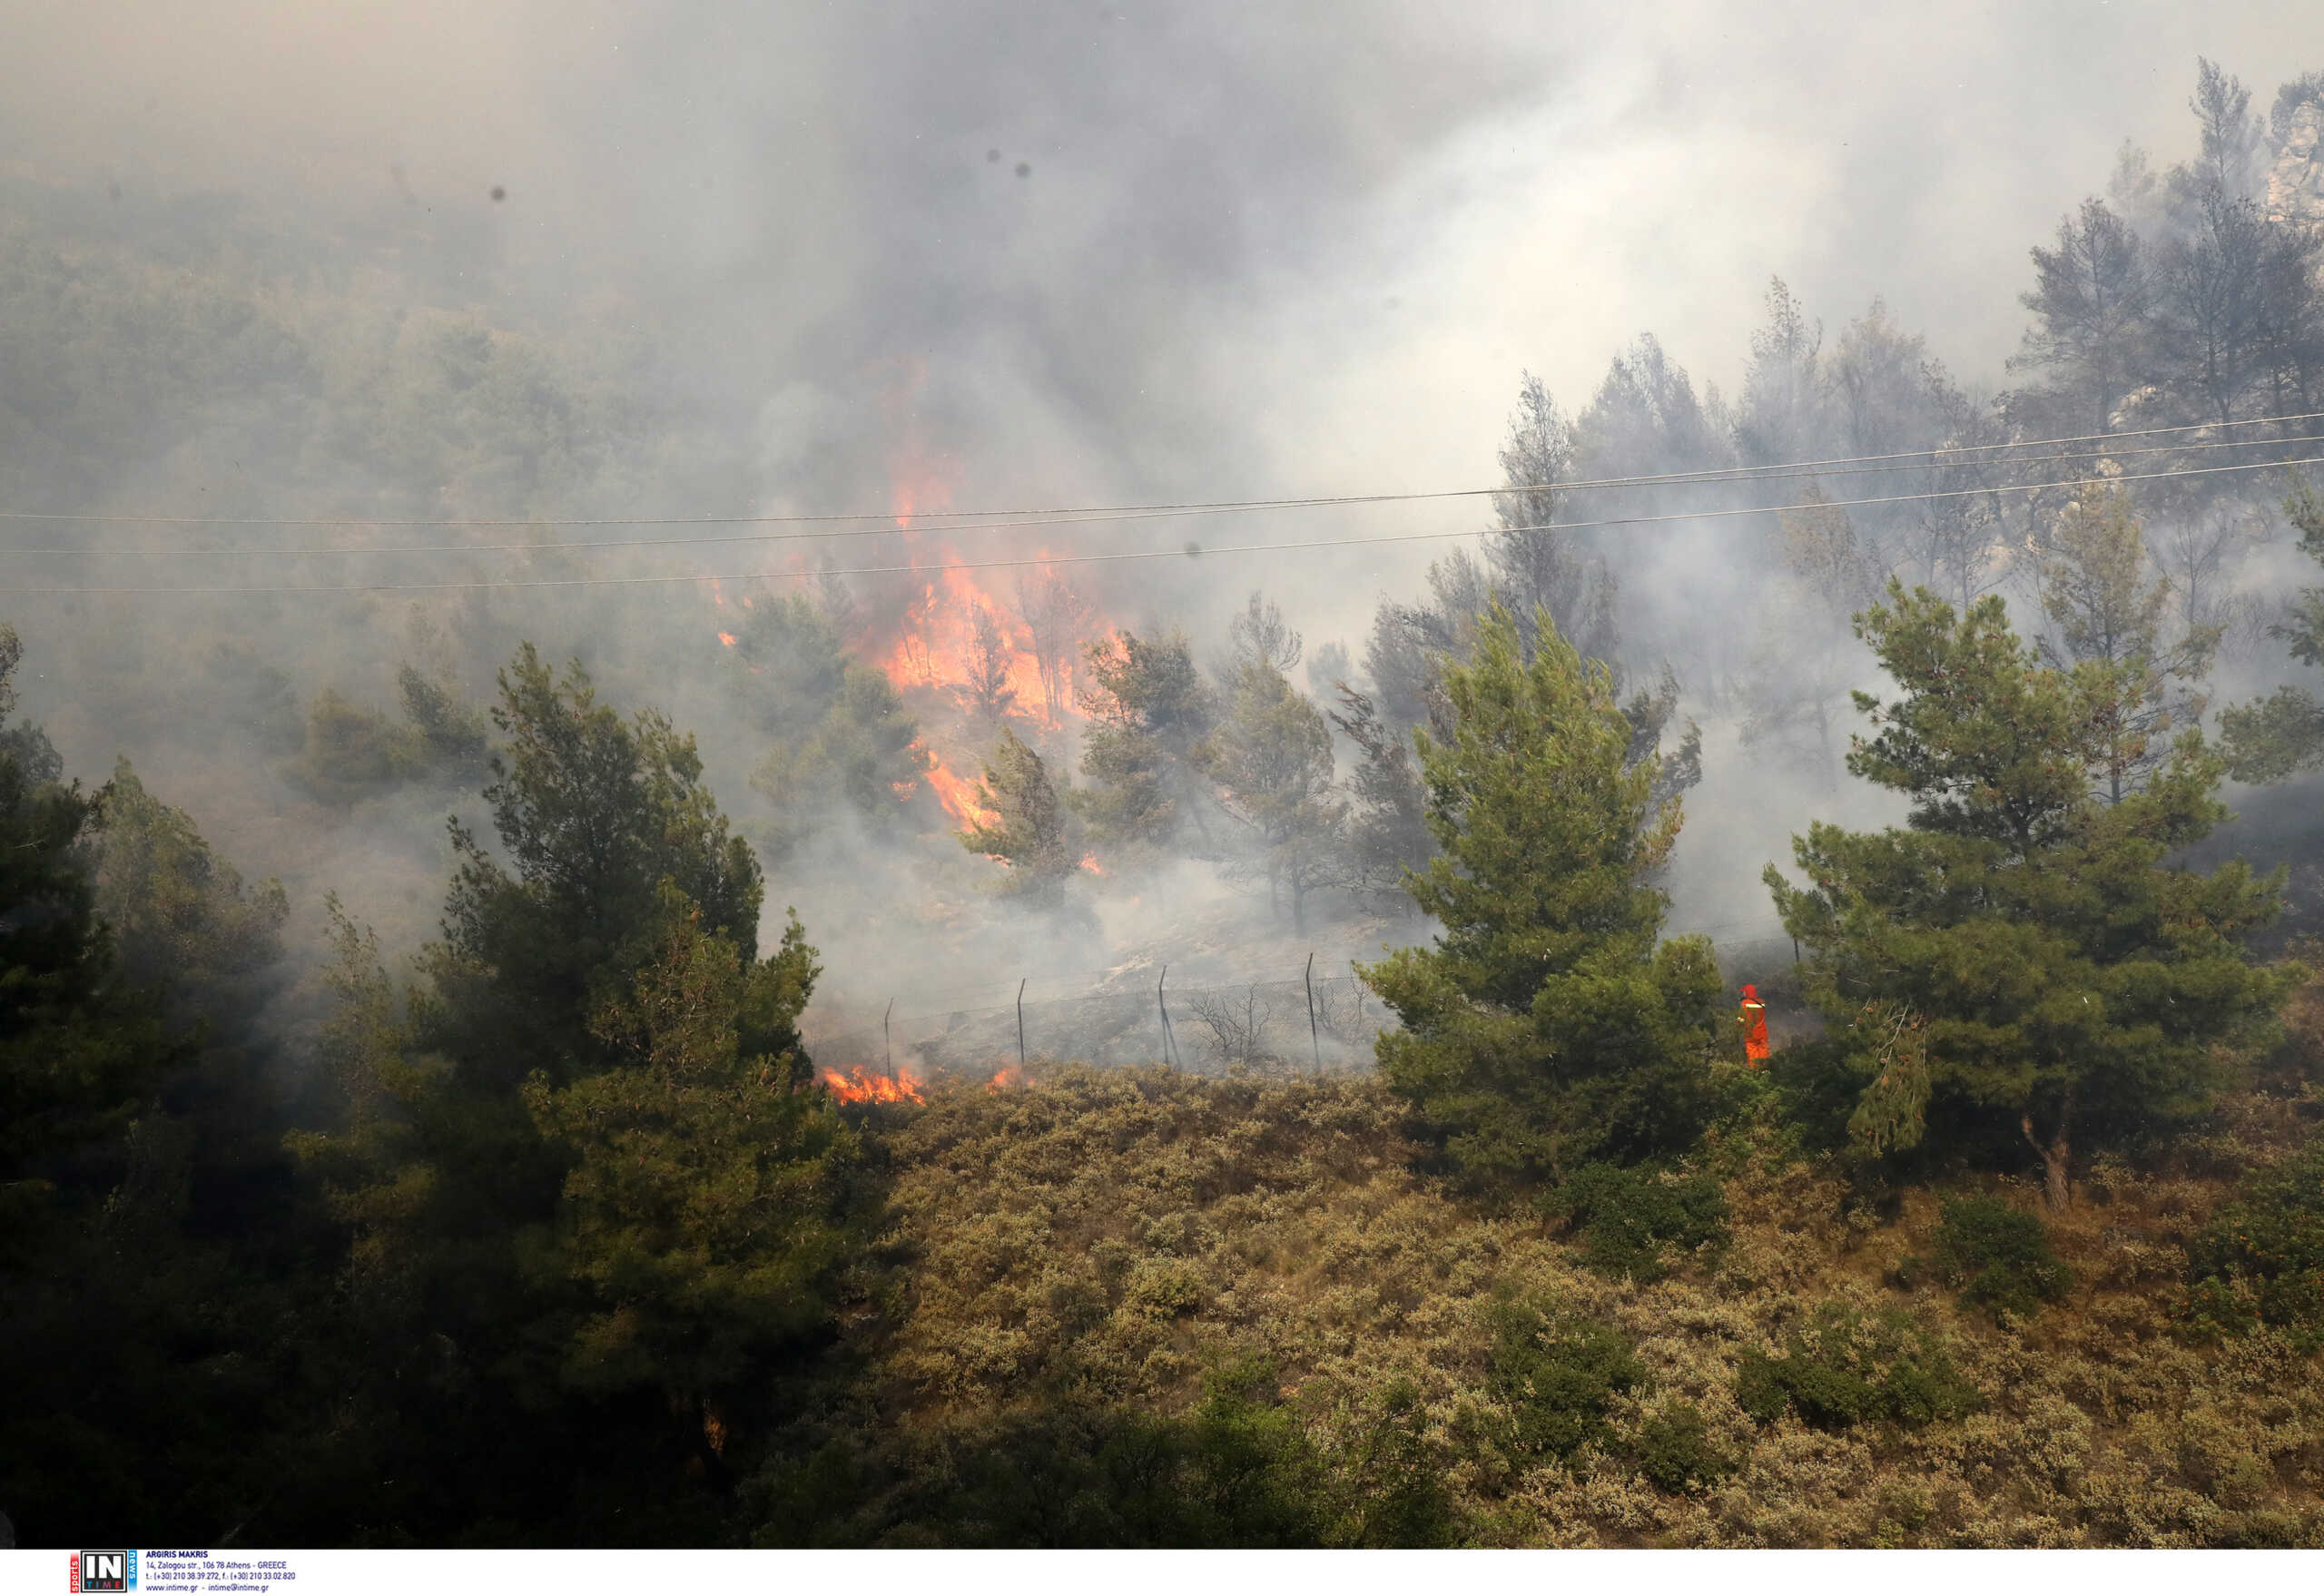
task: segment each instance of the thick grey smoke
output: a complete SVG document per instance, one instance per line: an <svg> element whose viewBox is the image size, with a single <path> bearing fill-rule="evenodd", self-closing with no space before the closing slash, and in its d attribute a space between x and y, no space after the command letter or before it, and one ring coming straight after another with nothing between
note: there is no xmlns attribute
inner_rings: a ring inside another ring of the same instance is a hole
<svg viewBox="0 0 2324 1596"><path fill-rule="evenodd" d="M1769 277L1782 275L1835 336L1876 296L1966 383L1997 383L2021 328L2026 248L2105 178L2125 136L2173 159L2187 143L2186 93L2200 52L2260 89L2313 64L2313 24L2301 5L1866 7L1684 4L1571 5L951 4L210 5L17 5L0 59L0 173L25 229L54 217L161 260L279 240L249 271L297 295L358 292L417 320L458 313L590 351L624 386L627 453L508 498L522 513L800 511L1224 498L1490 485L1521 369L1579 411L1615 352L1641 330L1732 399ZM1266 588L1311 641L1361 648L1378 597L1414 591L1439 543L1093 568L1087 584L1118 621L1183 623L1210 649L1246 592ZM322 885L380 880L373 917L423 932L439 856L428 803L327 839L272 825L230 777L187 754L177 793L248 867ZM212 492L242 513L362 512L379 502L372 484L237 458L266 422L210 417L169 448L81 462L68 508L181 508ZM1716 724L1675 890L1696 924L1763 914L1755 876L1820 790L1743 761ZM1475 529L1487 507L1455 503L934 539L976 555ZM75 714L64 675L108 648L115 679L134 676L129 632L174 609L127 600L49 618L62 642L34 697L78 770L168 758L169 715ZM569 638L700 727L729 806L742 803L750 761L725 754L732 708L683 650L636 637L639 604L601 594L564 611ZM1664 650L1742 626L1710 572L1768 557L1712 527L1624 564ZM212 606L202 624L334 636L296 686L392 668L403 609L388 603ZM924 952L891 926L847 929L851 892L919 892L932 862L865 844L873 873L803 904L842 984L881 950L875 992ZM1029 925L965 979L1088 955ZM885 565L902 547L888 537L832 541L810 558ZM1706 648L1685 685L1698 712L1718 709ZM468 479L441 486L454 507L504 502ZM783 561L789 549L719 555L726 569ZM512 639L482 626L460 645L504 655ZM894 609L905 585L864 581L864 602ZM12 492L55 488L11 466Z"/></svg>

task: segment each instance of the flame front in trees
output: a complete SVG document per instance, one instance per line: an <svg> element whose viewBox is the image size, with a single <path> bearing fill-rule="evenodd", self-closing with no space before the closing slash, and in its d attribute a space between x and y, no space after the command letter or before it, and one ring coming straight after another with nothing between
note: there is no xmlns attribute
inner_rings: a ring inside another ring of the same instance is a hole
<svg viewBox="0 0 2324 1596"><path fill-rule="evenodd" d="M836 1099L844 1104L871 1103L924 1103L920 1083L908 1069L899 1069L893 1077L869 1071L854 1066L844 1075L830 1069L822 1071L822 1080Z"/></svg>
<svg viewBox="0 0 2324 1596"><path fill-rule="evenodd" d="M940 758L922 748L930 761L925 774L931 787L947 813L961 828L998 825L999 816L977 803L980 783L963 779L948 768Z"/></svg>
<svg viewBox="0 0 2324 1596"><path fill-rule="evenodd" d="M968 570L949 565L925 584L902 617L901 635L880 662L883 671L897 688L960 687L991 677L1013 700L1014 712L1049 724L1040 662L1031 647L1028 629L1009 606L980 588Z"/></svg>

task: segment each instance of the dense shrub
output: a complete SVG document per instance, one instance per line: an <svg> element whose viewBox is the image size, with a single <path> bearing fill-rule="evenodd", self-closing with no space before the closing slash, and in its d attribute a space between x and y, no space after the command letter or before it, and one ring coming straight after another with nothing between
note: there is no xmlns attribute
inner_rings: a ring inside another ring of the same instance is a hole
<svg viewBox="0 0 2324 1596"><path fill-rule="evenodd" d="M1353 1512L1344 1538L1354 1545L1374 1548L1446 1547L1459 1543L1462 1522L1445 1483L1446 1449L1429 1433L1420 1393L1409 1380L1398 1379L1381 1391L1376 1410L1350 1451L1347 1463Z"/></svg>
<svg viewBox="0 0 2324 1596"><path fill-rule="evenodd" d="M1924 1274L1962 1288L1961 1303L2030 1318L2043 1305L2063 1301L2073 1283L2072 1272L2058 1257L2039 1217L1998 1197L1980 1196L1945 1203L1933 1252L1927 1259L1907 1259L1904 1267L1907 1278Z"/></svg>
<svg viewBox="0 0 2324 1596"><path fill-rule="evenodd" d="M1710 1439L1703 1415L1692 1403L1679 1401L1649 1418L1639 1427L1632 1451L1640 1473L1657 1488L1675 1494L1702 1491L1733 1471L1733 1462Z"/></svg>
<svg viewBox="0 0 2324 1596"><path fill-rule="evenodd" d="M2283 1328L2306 1350L2324 1345L2324 1140L2319 1140L2290 1159L2252 1177L2236 1201L2223 1207L2190 1246L2189 1289L2182 1314L2199 1335L2238 1335L2263 1324Z"/></svg>
<svg viewBox="0 0 2324 1596"><path fill-rule="evenodd" d="M1503 1409L1500 1438L1510 1452L1522 1458L1569 1458L1587 1443L1609 1444L1612 1437L1607 1414L1615 1396L1643 1385L1646 1376L1629 1343L1610 1326L1561 1315L1544 1303L1503 1298L1491 1309L1494 1341L1485 1385Z"/></svg>
<svg viewBox="0 0 2324 1596"><path fill-rule="evenodd" d="M1786 1355L1773 1358L1755 1350L1745 1353L1737 1378L1737 1404L1760 1423L1771 1423L1789 1411L1817 1428L1837 1431L1867 1421L1885 1421L1909 1427L1960 1416L1979 1404L1976 1391L1955 1374L1950 1357L1935 1336L1903 1312L1893 1310L1876 1315L1837 1303L1822 1305L1804 1326L1787 1336Z"/></svg>
<svg viewBox="0 0 2324 1596"><path fill-rule="evenodd" d="M1669 1255L1723 1242L1727 1236L1727 1207L1719 1184L1709 1176L1670 1177L1649 1167L1624 1168L1597 1163L1583 1167L1547 1200L1553 1210L1563 1214L1581 1236L1586 1262L1605 1273L1650 1283L1668 1275Z"/></svg>

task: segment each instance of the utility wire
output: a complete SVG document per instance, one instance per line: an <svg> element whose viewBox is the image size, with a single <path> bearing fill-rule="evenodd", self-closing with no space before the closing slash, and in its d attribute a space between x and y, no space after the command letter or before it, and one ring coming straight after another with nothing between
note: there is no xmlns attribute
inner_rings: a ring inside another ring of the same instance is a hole
<svg viewBox="0 0 2324 1596"><path fill-rule="evenodd" d="M1117 518L1402 503L1522 493L1753 480L1900 461L1962 465L1998 450L2045 448L2324 419L2323 411L2106 433L1953 446L1872 455L1627 477L1408 492L1029 508L913 512L912 520L946 525L866 530L945 530L997 518L1015 518L1023 524L1047 524L1050 517ZM657 527L755 525L824 525L898 518L891 510L819 514L745 514L663 517L203 517L0 510L0 520L103 525L340 527L349 528L424 527ZM2253 439L2257 442L2309 442L2298 439Z"/></svg>
<svg viewBox="0 0 2324 1596"><path fill-rule="evenodd" d="M586 553L624 548L665 548L910 535L914 532L957 533L1115 523L1267 509L1386 502L1376 499L1271 501L1251 506L1110 509L1056 513L1049 518L980 521L934 528L888 527L547 542L205 548L202 547L120 548L65 547L0 547L0 556L164 558L205 557L270 558L347 557L478 554ZM2077 460L2120 459L2155 454L2181 455L2212 449L2283 447L2295 440L2250 438L2200 443L2159 445L2132 449L2058 453L1999 462L1984 461L1935 467L1925 463L1874 465L1836 475L1858 476L1937 469L1965 469L1997 464L2023 467ZM1663 477L1620 478L1406 496L1410 498L1633 488L1641 487L1739 484L1779 478L1714 475L1681 482ZM1810 475L1827 474L1804 466L1778 468ZM541 521L535 526L570 524Z"/></svg>
<svg viewBox="0 0 2324 1596"><path fill-rule="evenodd" d="M1146 549L1089 554L1029 557L928 564L691 574L419 582L252 585L61 586L0 586L0 595L63 596L122 594L235 595L399 592L655 586L852 576L905 575L930 577L950 571L1102 564L1236 554L1368 547L1537 531L1561 532L1768 515L1788 507L1747 507L1506 527L1385 535L1367 537L1329 537L1206 547L1192 541L1176 549ZM2321 455L2285 460L2183 468L2147 473L1828 501L1818 508L1846 508L2078 488L2096 481L2121 483L2204 477L2324 463Z"/></svg>

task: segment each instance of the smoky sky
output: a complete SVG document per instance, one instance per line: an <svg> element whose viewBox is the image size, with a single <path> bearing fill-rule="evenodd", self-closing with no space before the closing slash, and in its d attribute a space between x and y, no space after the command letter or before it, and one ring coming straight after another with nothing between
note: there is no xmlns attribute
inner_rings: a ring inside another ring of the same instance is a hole
<svg viewBox="0 0 2324 1596"><path fill-rule="evenodd" d="M1957 5L1098 4L605 5L18 4L0 86L10 176L112 187L126 212L192 193L219 195L428 274L428 292L525 323L602 322L650 344L665 398L718 419L733 469L665 491L746 497L752 508L876 507L910 474L961 505L1431 488L1486 482L1521 369L1541 371L1570 410L1585 402L1612 350L1649 330L1699 378L1732 389L1768 277L1784 275L1833 332L1878 293L1965 379L1994 382L2017 335L2026 248L2105 177L2123 137L2179 156L2196 54L2210 54L2259 91L2317 64L2312 10L2301 5ZM1419 546L1162 572L1157 589L1272 585L1319 635L1357 629L1364 606L1437 550ZM1334 521L1283 518L1206 538L1461 527L1473 505Z"/></svg>

